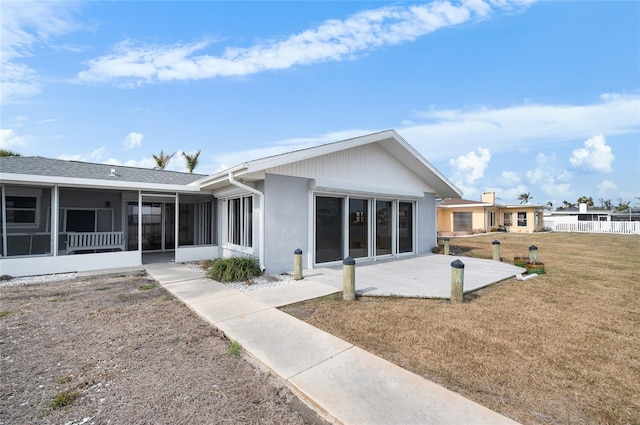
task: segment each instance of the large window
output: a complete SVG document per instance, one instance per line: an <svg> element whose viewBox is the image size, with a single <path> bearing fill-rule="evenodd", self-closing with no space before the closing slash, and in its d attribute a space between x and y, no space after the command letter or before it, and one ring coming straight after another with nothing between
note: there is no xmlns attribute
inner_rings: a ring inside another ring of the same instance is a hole
<svg viewBox="0 0 640 425"><path fill-rule="evenodd" d="M349 256L354 258L369 257L369 247L368 204L368 200L362 199L349 199Z"/></svg>
<svg viewBox="0 0 640 425"><path fill-rule="evenodd" d="M382 201L378 200L376 203L375 217L376 227L375 231L376 255L387 255L392 254L392 243L393 229L392 225L393 221L392 210L393 203L390 201Z"/></svg>
<svg viewBox="0 0 640 425"><path fill-rule="evenodd" d="M315 263L323 263L339 261L348 256L355 258L363 258L415 252L415 203L412 202L344 197L315 196Z"/></svg>
<svg viewBox="0 0 640 425"><path fill-rule="evenodd" d="M47 226L46 213L51 201L51 189L47 188L20 186L3 186L0 197L3 205L0 211L4 209L4 222L1 227L0 245L2 245L0 252L1 256L22 256L51 255L51 233Z"/></svg>
<svg viewBox="0 0 640 425"><path fill-rule="evenodd" d="M252 196L241 197L227 200L228 227L227 232L227 243L245 247L252 247L252 243L253 235L252 231L253 211L253 200Z"/></svg>
<svg viewBox="0 0 640 425"><path fill-rule="evenodd" d="M517 223L518 227L526 227L527 225L527 213L525 212L518 212L517 215Z"/></svg>
<svg viewBox="0 0 640 425"><path fill-rule="evenodd" d="M453 230L457 231L472 232L472 212L453 212Z"/></svg>
<svg viewBox="0 0 640 425"><path fill-rule="evenodd" d="M344 200L340 198L318 196L316 199L316 207L315 211L316 215L315 235L316 243L316 262L320 263L343 260L343 204Z"/></svg>
<svg viewBox="0 0 640 425"><path fill-rule="evenodd" d="M503 222L504 226L509 227L513 225L512 218L512 213L510 212L505 212L503 216Z"/></svg>
<svg viewBox="0 0 640 425"><path fill-rule="evenodd" d="M413 203L405 202L399 202L398 213L398 253L407 253L413 251Z"/></svg>

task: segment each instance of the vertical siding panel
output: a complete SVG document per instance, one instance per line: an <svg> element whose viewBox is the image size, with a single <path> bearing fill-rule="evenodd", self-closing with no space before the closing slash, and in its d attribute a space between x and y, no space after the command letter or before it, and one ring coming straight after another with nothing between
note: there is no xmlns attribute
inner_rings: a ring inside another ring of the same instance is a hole
<svg viewBox="0 0 640 425"><path fill-rule="evenodd" d="M391 188L406 189L410 188L423 191L429 191L429 186L383 149L376 144L370 144L319 157L267 169L267 173L308 178L314 178L329 181L337 181L370 186L377 186Z"/></svg>

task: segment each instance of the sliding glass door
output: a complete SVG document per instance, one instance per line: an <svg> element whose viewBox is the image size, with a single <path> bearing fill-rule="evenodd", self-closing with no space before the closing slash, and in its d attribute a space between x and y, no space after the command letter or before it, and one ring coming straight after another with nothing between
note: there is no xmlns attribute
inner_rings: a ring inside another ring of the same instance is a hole
<svg viewBox="0 0 640 425"><path fill-rule="evenodd" d="M343 197L315 196L315 264L340 261L348 256L355 258L368 258L410 253L415 251L414 243L415 235L414 215L415 203L397 200L385 200Z"/></svg>
<svg viewBox="0 0 640 425"><path fill-rule="evenodd" d="M392 254L393 226L393 203L390 201L384 201L376 200L375 221L376 225L375 229L376 255L379 256Z"/></svg>
<svg viewBox="0 0 640 425"><path fill-rule="evenodd" d="M316 220L315 237L316 263L322 263L334 261L338 261L343 259L343 204L344 200L340 198L318 196L316 199Z"/></svg>
<svg viewBox="0 0 640 425"><path fill-rule="evenodd" d="M369 257L369 239L368 200L364 199L355 199L351 198L349 201L349 255L353 258Z"/></svg>

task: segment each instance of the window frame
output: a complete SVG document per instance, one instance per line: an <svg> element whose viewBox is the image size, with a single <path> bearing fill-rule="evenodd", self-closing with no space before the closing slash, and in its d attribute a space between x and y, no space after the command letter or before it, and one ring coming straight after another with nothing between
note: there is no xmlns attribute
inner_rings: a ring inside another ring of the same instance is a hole
<svg viewBox="0 0 640 425"><path fill-rule="evenodd" d="M504 212L503 215L503 225L506 227L512 227L513 225L513 213L509 211L510 212ZM508 216L508 220L507 218Z"/></svg>
<svg viewBox="0 0 640 425"><path fill-rule="evenodd" d="M226 246L235 249L239 249L243 251L253 251L253 195L244 195L225 199L226 224L225 239Z"/></svg>
<svg viewBox="0 0 640 425"><path fill-rule="evenodd" d="M313 251L313 267L323 267L338 264L338 260L318 262L317 252L318 244L318 233L317 199L323 197L340 199L342 203L342 211L340 219L342 232L341 238L342 258L350 257L350 219L349 206L351 200L366 201L366 212L363 216L367 226L367 255L357 259L369 261L374 261L378 259L416 255L418 239L418 205L415 199L397 198L385 196L379 197L355 194L320 191L315 191L311 193L312 200L311 218L313 225L310 235L312 239L310 246ZM389 208L386 219L389 228L385 237L391 238L386 242L390 242L389 253L377 254L377 219L376 214L378 202L385 202ZM409 222L406 223L411 233L411 250L401 251L400 246L401 231L400 226L400 216L399 212L401 203L411 205Z"/></svg>
<svg viewBox="0 0 640 425"><path fill-rule="evenodd" d="M41 189L14 187L5 186L5 192L3 201L6 217L6 223L7 229L36 229L40 227L41 216L41 205L42 191ZM17 223L13 221L9 221L9 211L34 211L34 222L29 222ZM7 202L9 198L31 198L35 200L35 207L31 208L20 208L10 207Z"/></svg>
<svg viewBox="0 0 640 425"><path fill-rule="evenodd" d="M517 227L527 227L528 219L528 215L526 211L522 212L523 211L519 211L518 213L517 211ZM524 215L524 218L521 218L521 215Z"/></svg>

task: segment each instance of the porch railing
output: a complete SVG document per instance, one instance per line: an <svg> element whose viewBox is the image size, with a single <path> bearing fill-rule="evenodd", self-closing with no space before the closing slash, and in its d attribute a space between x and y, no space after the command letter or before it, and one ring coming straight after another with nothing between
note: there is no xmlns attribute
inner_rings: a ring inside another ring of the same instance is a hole
<svg viewBox="0 0 640 425"><path fill-rule="evenodd" d="M67 254L71 254L77 251L106 250L125 250L125 239L124 232L120 231L114 232L95 232L69 233L67 237Z"/></svg>

